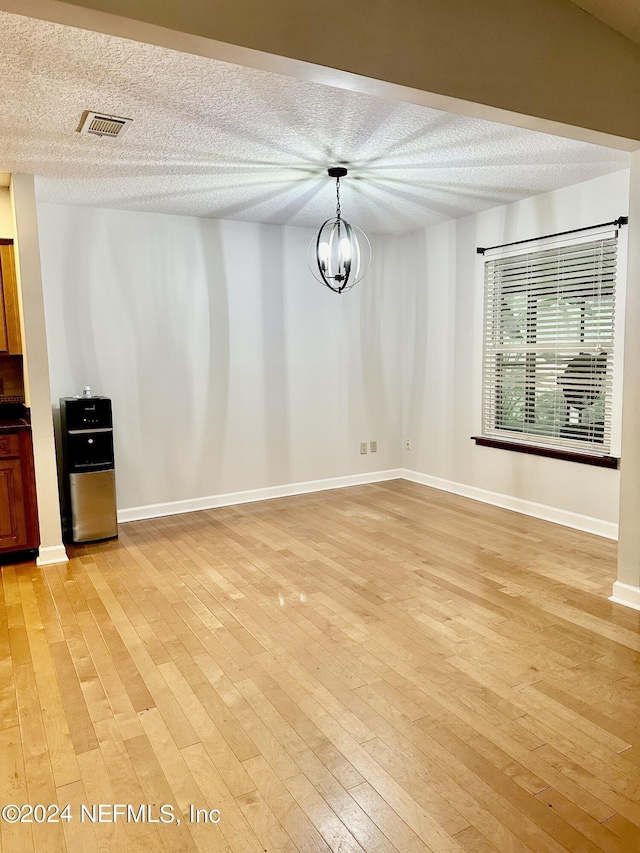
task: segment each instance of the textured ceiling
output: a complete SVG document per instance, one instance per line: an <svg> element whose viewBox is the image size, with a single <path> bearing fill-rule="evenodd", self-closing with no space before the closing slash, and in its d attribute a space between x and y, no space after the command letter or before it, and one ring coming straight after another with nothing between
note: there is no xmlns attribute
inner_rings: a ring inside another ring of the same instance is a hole
<svg viewBox="0 0 640 853"><path fill-rule="evenodd" d="M38 199L45 201L315 227L332 213L335 202L334 183L325 176L328 165L348 164L350 174L342 183L343 214L370 231L400 233L626 168L629 155L611 149L331 87L15 15L0 13L2 56L0 96L0 170L36 174ZM122 139L101 139L78 134L77 127L85 109L132 118L134 122Z"/></svg>

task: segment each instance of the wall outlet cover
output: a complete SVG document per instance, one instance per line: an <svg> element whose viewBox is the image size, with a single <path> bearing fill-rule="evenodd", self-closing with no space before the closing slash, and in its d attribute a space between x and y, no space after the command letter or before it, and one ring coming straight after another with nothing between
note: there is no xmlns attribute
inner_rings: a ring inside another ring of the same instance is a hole
<svg viewBox="0 0 640 853"><path fill-rule="evenodd" d="M363 454L363 455L367 453L367 442L361 442L360 445L360 453Z"/></svg>

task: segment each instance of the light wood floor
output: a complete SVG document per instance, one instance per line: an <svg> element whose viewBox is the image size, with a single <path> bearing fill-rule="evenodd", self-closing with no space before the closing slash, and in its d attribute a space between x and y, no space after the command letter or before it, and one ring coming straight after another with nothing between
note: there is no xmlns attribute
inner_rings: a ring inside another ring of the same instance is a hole
<svg viewBox="0 0 640 853"><path fill-rule="evenodd" d="M2 567L0 612L0 804L70 804L68 823L0 823L1 851L194 851L244 853L363 853L455 853L631 852L640 850L640 614L607 601L615 575L614 543L401 481L385 483L122 525L118 541L74 548L70 564L38 570L30 564ZM150 805L146 816L158 821L162 804L172 823L134 821L114 812L112 804ZM200 822L189 821L189 805L200 811ZM104 821L89 821L99 803Z"/></svg>

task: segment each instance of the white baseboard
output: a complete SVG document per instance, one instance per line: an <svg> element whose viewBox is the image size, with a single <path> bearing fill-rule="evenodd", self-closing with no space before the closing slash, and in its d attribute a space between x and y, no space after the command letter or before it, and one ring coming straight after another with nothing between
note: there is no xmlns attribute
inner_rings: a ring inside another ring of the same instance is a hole
<svg viewBox="0 0 640 853"><path fill-rule="evenodd" d="M612 594L608 600L640 611L640 588L618 581L613 584Z"/></svg>
<svg viewBox="0 0 640 853"><path fill-rule="evenodd" d="M617 540L618 536L618 524L522 499L439 478L413 471L403 469L401 475L405 479L441 490L541 519L607 538Z"/></svg>
<svg viewBox="0 0 640 853"><path fill-rule="evenodd" d="M120 523L239 504L352 486L379 482L401 478L403 474L401 468L356 475L297 483L185 500L122 509L118 511L117 516Z"/></svg>
<svg viewBox="0 0 640 853"><path fill-rule="evenodd" d="M309 481L231 493L121 509L118 513L118 522L121 523L270 499L403 478L417 483L541 519L611 539L618 539L618 525L614 523L471 486L405 469L388 470L328 479ZM48 562L59 561L51 558Z"/></svg>
<svg viewBox="0 0 640 853"><path fill-rule="evenodd" d="M61 545L40 547L38 556L36 560L36 565L39 566L51 565L52 564L68 562L69 559L64 545L60 544Z"/></svg>

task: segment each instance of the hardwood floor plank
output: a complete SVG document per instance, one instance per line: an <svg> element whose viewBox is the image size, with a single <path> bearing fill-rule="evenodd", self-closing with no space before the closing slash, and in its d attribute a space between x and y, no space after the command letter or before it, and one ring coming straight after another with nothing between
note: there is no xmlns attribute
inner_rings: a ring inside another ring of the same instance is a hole
<svg viewBox="0 0 640 853"><path fill-rule="evenodd" d="M63 829L66 847L68 851L80 850L87 853L100 853L101 850L96 831L96 826L88 822L82 822L79 817L81 813L81 806L89 803L83 782L79 780L62 786L57 789L57 803L63 812L68 807L70 811L71 820L64 820L61 824ZM121 839L117 842L112 838L104 841L102 849L108 848L115 849L115 844L124 842L124 833L121 833ZM99 824L99 828L103 828L106 824Z"/></svg>
<svg viewBox="0 0 640 853"><path fill-rule="evenodd" d="M111 713L117 724L124 738L136 736L142 732L140 721L137 713L132 704L131 698L98 625L91 612L78 616L79 626L90 650L97 673L106 695Z"/></svg>
<svg viewBox="0 0 640 853"><path fill-rule="evenodd" d="M248 702L240 688L247 685L243 682L236 684L228 680L221 670L214 674L208 666L210 680L223 701L239 722L259 751L267 760L270 766L281 780L297 774L299 770L296 764L291 759L282 745L262 719L262 708L255 708Z"/></svg>
<svg viewBox="0 0 640 853"><path fill-rule="evenodd" d="M404 853L423 853L427 852L436 853L440 849L435 840L433 845L429 845L426 840L420 838L418 834L400 817L395 808L388 804L384 798L368 783L364 782L350 790L351 794L361 807L378 826L388 839L393 840L397 847Z"/></svg>
<svg viewBox="0 0 640 853"><path fill-rule="evenodd" d="M618 838L607 826L601 824L552 788L547 788L536 795L536 799L545 804L555 814L560 816L570 825L596 845L596 849L606 851L610 853L628 853L627 843Z"/></svg>
<svg viewBox="0 0 640 853"><path fill-rule="evenodd" d="M160 763L159 756L163 750L160 744L154 749L146 734L126 740L125 744L132 766L137 775L144 794L143 800L133 804L136 808L140 805L154 807L153 820L159 820L159 810L161 805L170 806L174 815L179 814L179 807L170 785ZM167 823L153 823L147 822L141 825L155 827L165 850L177 853L192 853L197 849L186 821ZM155 715L158 709L151 709L147 714Z"/></svg>
<svg viewBox="0 0 640 853"><path fill-rule="evenodd" d="M298 849L260 793L256 790L236 799L238 804L256 836L270 853L295 853Z"/></svg>
<svg viewBox="0 0 640 853"><path fill-rule="evenodd" d="M21 738L21 732L18 726L0 731L0 801L3 806L11 804L19 807L29 802L26 773ZM9 853L14 850L18 853L31 853L34 849L33 831L31 823L10 822L3 819L0 823L0 833L1 849Z"/></svg>
<svg viewBox="0 0 640 853"><path fill-rule="evenodd" d="M621 815L616 814L604 822L603 826L610 830L624 842L627 850L631 850L640 849L640 831L638 827Z"/></svg>
<svg viewBox="0 0 640 853"><path fill-rule="evenodd" d="M304 774L301 773L283 780L285 786L327 844L330 850L339 850L345 853L364 853L363 849L357 841Z"/></svg>
<svg viewBox="0 0 640 853"><path fill-rule="evenodd" d="M0 823L0 851L195 851L223 853L531 853L627 853L640 848L640 724L631 711L640 704L640 615L607 601L615 574L615 543L402 480L122 524L118 540L69 547L70 563L41 570L28 561L0 568L0 801L27 803L73 803L169 804L180 817L180 826L141 821L46 825Z"/></svg>
<svg viewBox="0 0 640 853"><path fill-rule="evenodd" d="M96 722L96 732L99 738L101 757L96 759L99 770L106 769L111 794L105 803L131 804L135 809L149 802L133 761L131 752L127 745L131 745L136 739L124 740L115 720ZM162 853L166 850L156 825L132 821L124 824L126 829L126 843L136 849L157 853ZM87 766L84 778L88 794L91 784L96 785L95 778ZM91 805L102 801L94 798L100 796L100 791L94 788ZM108 791L103 777L100 782L105 796ZM87 762L94 754L84 754L81 760ZM141 772L148 773L147 769L142 763ZM89 779L95 780L90 784Z"/></svg>
<svg viewBox="0 0 640 853"><path fill-rule="evenodd" d="M191 808L200 809L202 804L203 795L194 778L182 753L173 740L159 710L155 708L141 714L142 723L149 742L154 745L154 751L177 804L178 808L175 813L183 826L183 833L188 832L198 850L205 852L211 850L212 838L212 824L190 820ZM167 826L164 834L168 837L173 827Z"/></svg>
<svg viewBox="0 0 640 853"><path fill-rule="evenodd" d="M572 695L567 691L559 688L542 680L534 683L532 687L573 713L578 720L586 720L590 724L589 731L593 731L598 737L603 738L601 733L608 732L611 737L607 742L610 748L617 752L627 751L630 746L640 746L640 727L634 719L626 721L616 719L612 720L610 716L588 702Z"/></svg>
<svg viewBox="0 0 640 853"><path fill-rule="evenodd" d="M66 715L68 720L73 720L73 724L70 728L70 734L76 754L88 751L97 748L98 744L93 724L71 655L71 651L67 643L62 641L50 645L50 651L55 667Z"/></svg>
<svg viewBox="0 0 640 853"><path fill-rule="evenodd" d="M75 785L58 789L58 797L61 804L63 799L71 805L74 826L73 844L69 844L69 838L67 832L67 846L71 849L81 849L86 840L90 843L97 841L99 849L127 849L127 823L120 821L78 821L82 804L90 810L97 804L118 802L116 792L112 786L102 749L98 748L91 751L85 752L78 756L82 777L82 790L78 789ZM80 826L80 831L75 824Z"/></svg>
<svg viewBox="0 0 640 853"><path fill-rule="evenodd" d="M579 832L544 808L536 798L528 794L514 781L499 772L497 768L474 748L466 743L444 728L433 724L430 728L432 736L491 788L520 813L517 818L521 821L526 819L530 826L541 830L538 834L541 846L547 849L556 851L567 850L595 853L598 848Z"/></svg>
<svg viewBox="0 0 640 853"><path fill-rule="evenodd" d="M208 811L216 808L220 814L219 823L209 825L212 844L211 849L215 850L218 839L221 838L231 851L247 851L247 853L263 853L264 847L256 835L239 804L230 792L225 779L221 776L204 747L199 744L181 750L185 760L202 794L202 800L194 805L198 809L203 808ZM240 795L241 798L256 790L255 783L251 780L249 786L250 790Z"/></svg>
<svg viewBox="0 0 640 853"><path fill-rule="evenodd" d="M264 758L260 756L247 760L244 765L255 784L257 789L294 842L299 850L308 853L330 853L331 849L314 826L312 822L281 781L276 776ZM340 843L344 843L346 836L340 836ZM356 848L352 848L351 853L355 853Z"/></svg>
<svg viewBox="0 0 640 853"><path fill-rule="evenodd" d="M558 749L547 742L534 752L558 773L560 779L569 779L583 790L607 806L609 810L618 813L636 825L640 827L640 806L622 793L617 790L605 780L598 776L596 767L586 768L573 758L564 754ZM604 816L603 822L609 818Z"/></svg>
<svg viewBox="0 0 640 853"><path fill-rule="evenodd" d="M469 827L455 835L456 840L464 849L468 853L501 853L484 838L480 832L474 827Z"/></svg>
<svg viewBox="0 0 640 853"><path fill-rule="evenodd" d="M209 689L201 690L202 672L194 662L189 670L180 671L174 663L162 665L162 671L176 698L179 699L198 737L198 745L202 745L219 774L224 778L226 786L234 797L253 791L255 787L232 748L217 725L221 721L212 718L208 701Z"/></svg>
<svg viewBox="0 0 640 853"><path fill-rule="evenodd" d="M307 715L274 679L260 668L256 666L251 672L252 680L244 682L240 685L244 695L257 713L261 715L298 765L304 768L309 776L309 763L313 764L318 774L328 783L334 783L345 789L361 782L363 778L315 724L313 717Z"/></svg>

